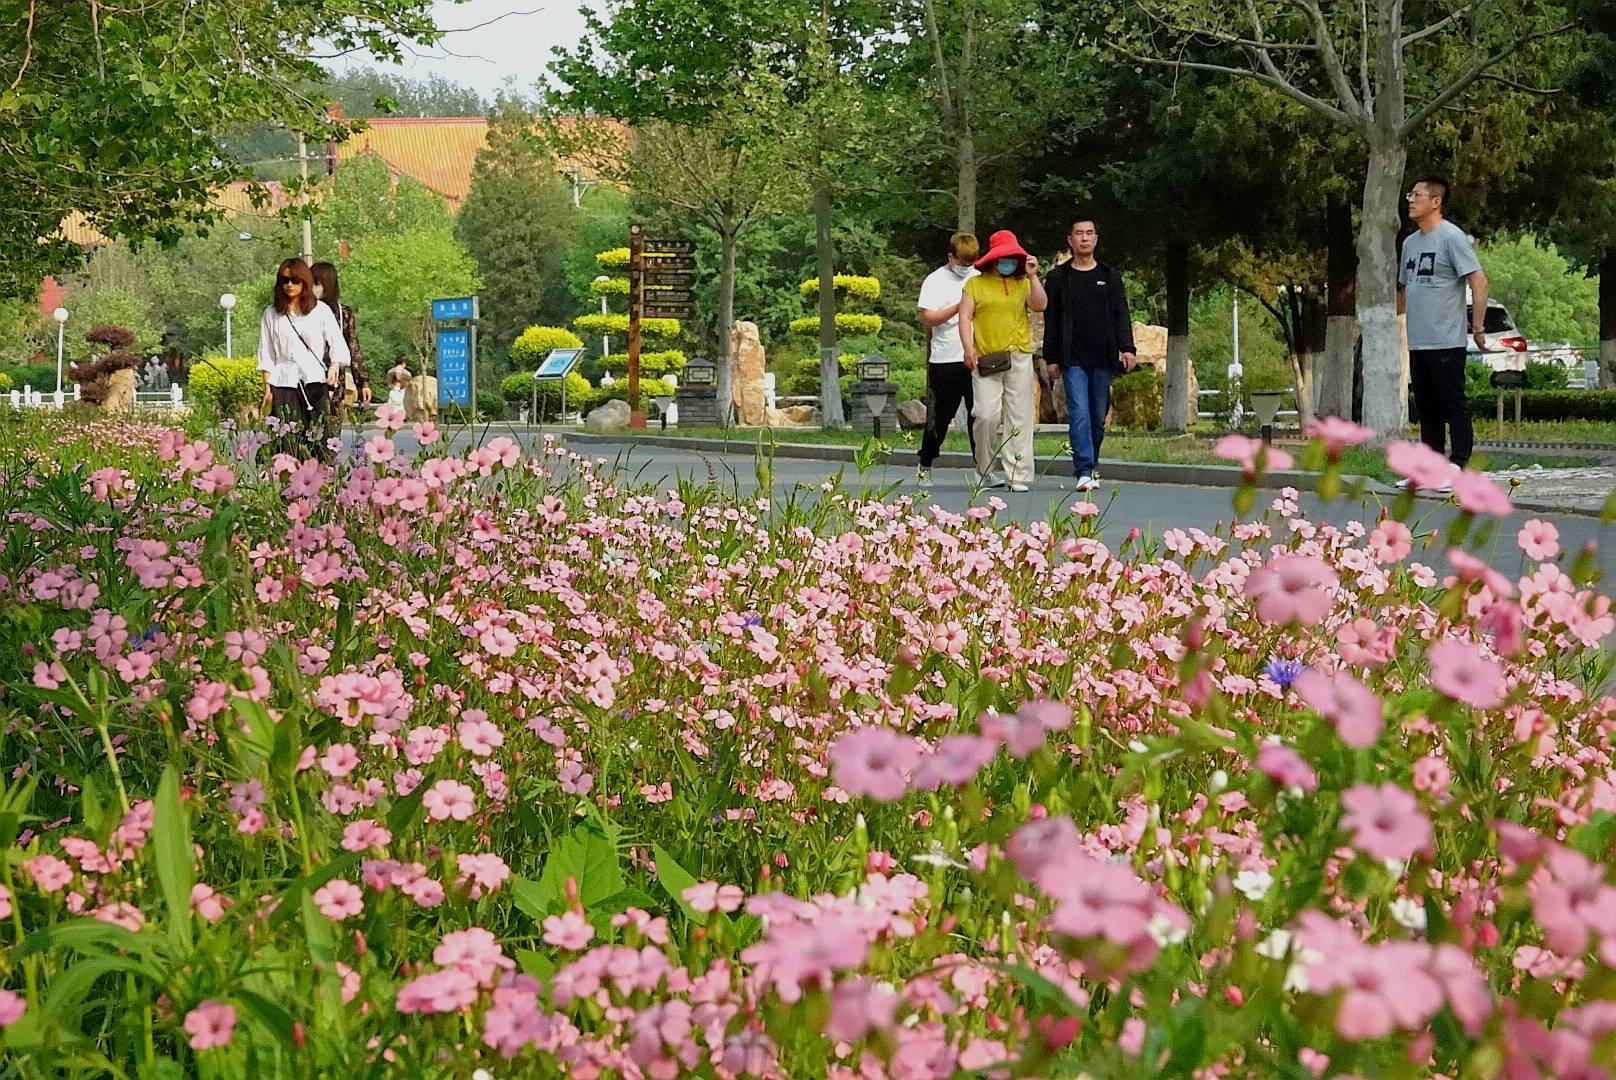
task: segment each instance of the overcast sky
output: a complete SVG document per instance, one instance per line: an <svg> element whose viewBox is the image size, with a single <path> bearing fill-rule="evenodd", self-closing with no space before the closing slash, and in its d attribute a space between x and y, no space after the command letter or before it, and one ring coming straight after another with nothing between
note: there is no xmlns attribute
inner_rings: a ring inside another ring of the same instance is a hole
<svg viewBox="0 0 1616 1080"><path fill-rule="evenodd" d="M433 74L473 88L489 100L510 79L524 95L539 81L554 45L571 46L581 38L585 24L577 9L583 0L471 0L459 4L440 0L433 5L436 22L444 30L478 27L447 35L440 47L406 59L403 66L381 65L364 53L333 64L338 68L372 65L421 79Z"/></svg>

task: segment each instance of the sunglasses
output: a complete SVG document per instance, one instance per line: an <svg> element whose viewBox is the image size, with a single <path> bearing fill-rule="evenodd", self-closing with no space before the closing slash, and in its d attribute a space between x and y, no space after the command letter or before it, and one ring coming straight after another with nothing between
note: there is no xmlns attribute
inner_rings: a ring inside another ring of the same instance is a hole
<svg viewBox="0 0 1616 1080"><path fill-rule="evenodd" d="M277 285L285 286L286 285L301 285L302 283L298 278L285 276L281 276L277 278Z"/></svg>

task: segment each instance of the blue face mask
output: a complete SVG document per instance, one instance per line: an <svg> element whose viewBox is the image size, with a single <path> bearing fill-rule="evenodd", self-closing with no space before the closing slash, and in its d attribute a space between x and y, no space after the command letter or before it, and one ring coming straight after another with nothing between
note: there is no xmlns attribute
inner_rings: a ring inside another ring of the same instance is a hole
<svg viewBox="0 0 1616 1080"><path fill-rule="evenodd" d="M1017 271L1020 261L1012 257L1006 258L1001 258L996 261L995 267L999 275L1006 277L1011 276Z"/></svg>
<svg viewBox="0 0 1616 1080"><path fill-rule="evenodd" d="M962 279L967 278L972 272L973 268L968 264L963 265L951 264L950 269L956 276Z"/></svg>

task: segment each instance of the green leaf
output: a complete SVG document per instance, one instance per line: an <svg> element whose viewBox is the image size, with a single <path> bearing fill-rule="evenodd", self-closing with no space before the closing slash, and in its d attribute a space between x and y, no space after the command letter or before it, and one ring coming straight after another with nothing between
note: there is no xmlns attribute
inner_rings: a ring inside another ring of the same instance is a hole
<svg viewBox="0 0 1616 1080"><path fill-rule="evenodd" d="M152 846L158 880L168 912L170 937L183 956L189 953L193 943L190 897L194 881L192 847L187 813L180 802L178 772L170 765L163 770L155 801Z"/></svg>
<svg viewBox="0 0 1616 1080"><path fill-rule="evenodd" d="M1592 860L1605 859L1616 845L1616 814L1608 811L1596 811L1587 823L1572 830L1568 838L1570 846Z"/></svg>
<svg viewBox="0 0 1616 1080"><path fill-rule="evenodd" d="M657 868L657 881L692 923L700 924L705 921L704 917L693 909L682 896L684 890L699 882L663 846L652 844L652 852Z"/></svg>
<svg viewBox="0 0 1616 1080"><path fill-rule="evenodd" d="M281 1044L287 1055L295 1054L292 1017L285 1009L253 991L238 988L232 992L232 1000L240 1005L263 1025Z"/></svg>
<svg viewBox="0 0 1616 1080"><path fill-rule="evenodd" d="M138 934L125 928L88 917L82 917L38 929L28 935L17 949L18 959L58 949L86 952L98 946L121 951L136 953L149 958L153 952L153 942L150 936Z"/></svg>
<svg viewBox="0 0 1616 1080"><path fill-rule="evenodd" d="M546 861L538 883L538 893L549 901L547 906L551 912L560 910L565 901L565 881L570 877L576 881L579 899L586 910L621 891L626 886L617 851L596 822L585 821L573 829L554 850Z"/></svg>
<svg viewBox="0 0 1616 1080"><path fill-rule="evenodd" d="M42 1018L65 1023L64 1011L74 1008L102 977L119 971L149 976L151 973L145 964L131 957L97 956L80 961L52 980L42 1008Z"/></svg>

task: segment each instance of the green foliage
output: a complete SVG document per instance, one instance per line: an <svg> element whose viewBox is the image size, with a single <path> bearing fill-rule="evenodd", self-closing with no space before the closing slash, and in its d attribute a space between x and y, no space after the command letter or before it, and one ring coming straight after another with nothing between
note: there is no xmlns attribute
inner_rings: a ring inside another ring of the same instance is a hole
<svg viewBox="0 0 1616 1080"><path fill-rule="evenodd" d="M595 255L595 262L601 269L623 269L629 266L633 255L629 247L624 246L601 251Z"/></svg>
<svg viewBox="0 0 1616 1080"><path fill-rule="evenodd" d="M837 330L850 335L865 336L879 334L884 323L880 316L867 314L838 312L835 317ZM807 316L791 320L790 329L793 333L804 334L817 334L819 327L819 318L815 316Z"/></svg>
<svg viewBox="0 0 1616 1080"><path fill-rule="evenodd" d="M156 352L162 346L162 328L145 298L129 287L89 285L73 289L71 313L65 337L64 350L67 361L83 361L99 350L84 340L84 334L94 326L109 325L126 328L136 337L132 348L143 357Z"/></svg>
<svg viewBox="0 0 1616 1080"><path fill-rule="evenodd" d="M1568 388L1570 373L1562 364L1546 362L1528 362L1525 370L1526 382L1525 389L1529 391L1564 390ZM1485 362L1473 360L1466 364L1466 395L1493 394L1495 389L1490 382L1492 370Z"/></svg>
<svg viewBox="0 0 1616 1080"><path fill-rule="evenodd" d="M551 156L530 138L531 115L506 105L491 118L488 145L479 156L470 192L454 221L455 233L478 264L483 281L480 334L490 357L503 353L512 339L531 323L564 321L573 307L562 263L579 223L567 185L557 176Z"/></svg>
<svg viewBox="0 0 1616 1080"><path fill-rule="evenodd" d="M670 373L677 374L682 371L687 361L686 353L677 349L652 352L642 352L640 356L640 366L642 375L664 375ZM627 372L628 358L626 353L614 353L602 358L601 365L602 370L617 376Z"/></svg>
<svg viewBox="0 0 1616 1080"><path fill-rule="evenodd" d="M1616 422L1616 390L1527 390L1522 395L1522 419L1528 421L1551 421L1578 420ZM1472 415L1481 418L1496 417L1497 391L1490 388L1481 392L1470 392L1467 396L1467 405ZM1513 392L1505 397L1506 420L1514 420Z"/></svg>
<svg viewBox="0 0 1616 1080"><path fill-rule="evenodd" d="M69 269L84 252L53 238L66 217L77 212L102 234L116 239L169 241L220 215L212 191L226 182L249 177L252 171L219 145L222 134L260 123L276 122L308 133L316 145L343 135L350 125L327 115L325 99L309 87L325 75L310 54L364 49L392 59L410 42L429 43L437 37L426 0L383 0L375 4L307 9L268 0L245 0L228 5L183 4L7 3L0 20L8 29L0 43L0 68L9 73L0 91L0 144L10 148L1 190L6 212L0 215L0 295L32 294L44 274Z"/></svg>
<svg viewBox="0 0 1616 1080"><path fill-rule="evenodd" d="M608 186L599 186L586 191L581 201L576 232L563 259L564 274L574 306L572 310L598 309L599 300L590 292L594 278L613 269L597 262L599 255L624 244L633 215L628 198L623 192ZM624 267L628 263L624 247Z"/></svg>
<svg viewBox="0 0 1616 1080"><path fill-rule="evenodd" d="M505 377L500 386L500 392L505 401L519 406L530 402L535 383L530 372L515 372ZM568 408L572 410L589 401L595 390L582 375L574 371L565 376ZM537 395L540 409L553 415L560 405L561 395L561 381L554 379L537 380Z"/></svg>
<svg viewBox="0 0 1616 1080"><path fill-rule="evenodd" d="M199 407L212 410L222 417L239 416L260 406L262 398L262 378L256 369L256 362L251 359L229 359L216 355L201 358L193 363L188 372L188 398Z"/></svg>
<svg viewBox="0 0 1616 1080"><path fill-rule="evenodd" d="M629 383L626 379L615 379L610 385L594 387L590 392L586 412L610 400L628 400ZM641 377L640 386L642 406L648 406L652 398L659 396L672 396L675 392L675 386L662 379Z"/></svg>
<svg viewBox="0 0 1616 1080"><path fill-rule="evenodd" d="M377 155L363 154L347 162L325 186L325 195L317 205L317 230L322 239L322 248L334 249L340 241L347 241L356 251L370 239L379 236L395 237L427 227L447 227L451 220L447 205L440 195L408 176L401 176L395 181L387 165Z"/></svg>
<svg viewBox="0 0 1616 1080"><path fill-rule="evenodd" d="M549 326L529 326L510 344L510 354L513 365L528 371L535 370L552 350L560 348L579 348L584 344L581 338L563 327Z"/></svg>
<svg viewBox="0 0 1616 1080"><path fill-rule="evenodd" d="M1533 344L1556 341L1586 346L1599 340L1598 282L1570 264L1552 243L1541 242L1529 233L1477 246L1477 253L1488 276L1490 295L1508 308L1522 334Z"/></svg>
<svg viewBox="0 0 1616 1080"><path fill-rule="evenodd" d="M1161 425L1163 402L1164 381L1160 372L1153 368L1141 368L1117 377L1112 384L1112 403L1114 423L1117 427L1134 430L1158 430Z"/></svg>
<svg viewBox="0 0 1616 1080"><path fill-rule="evenodd" d="M630 283L627 278L617 277L598 278L590 283L591 294L596 296L619 297L627 297L630 291Z"/></svg>
<svg viewBox="0 0 1616 1080"><path fill-rule="evenodd" d="M1218 287L1195 294L1191 304L1190 351L1200 389L1227 389L1227 368L1232 360L1232 337L1233 315L1231 295L1226 287ZM1289 387L1291 378L1288 353L1278 326L1266 309L1248 295L1243 295L1240 310L1240 342L1244 384L1249 387L1253 379Z"/></svg>
<svg viewBox="0 0 1616 1080"><path fill-rule="evenodd" d="M271 302L275 267L298 243L296 224L271 218L243 216L203 237L187 237L170 249L143 248L132 260L131 273L145 272L145 284L158 318L165 327L166 341L189 356L225 351L224 314L218 302L221 294L228 292L238 297L232 317L232 351L237 357L255 353L261 312ZM362 346L370 341L364 318L359 320L359 330ZM110 253L102 250L91 259L92 269ZM348 288L347 267L342 268L342 285ZM343 302L353 302L345 291Z"/></svg>
<svg viewBox="0 0 1616 1080"><path fill-rule="evenodd" d="M875 301L881 296L881 287L878 279L871 276L837 274L834 278L834 286L837 292L860 300ZM817 295L819 288L819 279L815 277L804 281L799 285L799 290L804 297L812 297Z"/></svg>
<svg viewBox="0 0 1616 1080"><path fill-rule="evenodd" d="M629 328L629 315L620 313L611 313L604 315L593 313L574 318L573 325L580 334L595 336L605 334L626 335ZM681 331L680 320L668 318L641 318L640 325L642 335L669 338L676 337Z"/></svg>
<svg viewBox="0 0 1616 1080"><path fill-rule="evenodd" d="M0 392L8 391L12 389L15 385L10 375L4 372L0 372Z"/></svg>
<svg viewBox="0 0 1616 1080"><path fill-rule="evenodd" d="M357 247L343 270L344 299L360 312L370 340L366 344L371 355L384 359L378 364L384 368L393 357L401 355L423 361L434 354L433 324L430 318L430 303L433 298L477 293L483 284L476 264L446 224L422 226L397 235L376 235Z"/></svg>

